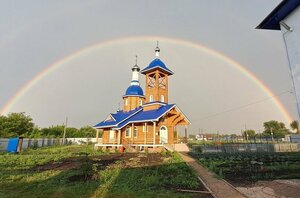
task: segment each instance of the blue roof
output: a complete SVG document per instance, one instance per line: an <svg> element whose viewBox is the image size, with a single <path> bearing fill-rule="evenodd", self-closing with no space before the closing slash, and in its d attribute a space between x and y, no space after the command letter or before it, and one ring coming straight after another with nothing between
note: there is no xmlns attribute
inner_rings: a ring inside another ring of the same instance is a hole
<svg viewBox="0 0 300 198"><path fill-rule="evenodd" d="M136 109L128 112L118 111L118 112L114 114L109 114L116 120L105 120L95 125L94 127L99 128L113 127L118 125L118 124L126 119L130 118L133 115L139 111L143 110L141 109L143 108L138 108Z"/></svg>
<svg viewBox="0 0 300 198"><path fill-rule="evenodd" d="M300 0L283 0L265 19L255 28L259 29L263 29L280 30L280 26L279 22L289 15L290 13L300 5Z"/></svg>
<svg viewBox="0 0 300 198"><path fill-rule="evenodd" d="M132 85L128 87L126 91L125 96L144 96L142 88L138 85Z"/></svg>
<svg viewBox="0 0 300 198"><path fill-rule="evenodd" d="M99 123L94 126L96 128L104 128L113 127L117 129L120 129L130 123L144 122L147 121L156 121L162 116L174 107L177 106L174 104L170 104L162 106L161 107L155 110L143 111L141 107L132 111L126 112L120 111L115 114L111 114L116 121L112 120L103 121Z"/></svg>
<svg viewBox="0 0 300 198"><path fill-rule="evenodd" d="M166 67L166 65L159 59L157 58L155 59L145 68L140 72L143 74L144 74L148 71L150 71L154 69L158 68L166 72L170 75L174 74L173 73L171 70Z"/></svg>
<svg viewBox="0 0 300 198"><path fill-rule="evenodd" d="M177 106L174 104L170 104L168 105L162 106L159 108L155 110L141 111L136 114L118 125L116 128L119 129L123 128L125 126L130 123L142 122L147 121L157 121L160 117L166 113L174 107Z"/></svg>

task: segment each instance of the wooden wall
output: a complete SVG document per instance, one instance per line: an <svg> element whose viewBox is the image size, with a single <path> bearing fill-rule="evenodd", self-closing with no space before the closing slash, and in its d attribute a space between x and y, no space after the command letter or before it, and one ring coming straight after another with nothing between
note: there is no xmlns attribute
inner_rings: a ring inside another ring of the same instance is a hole
<svg viewBox="0 0 300 198"><path fill-rule="evenodd" d="M160 144L160 136L159 132L161 127L164 126L167 128L168 132L168 144L174 144L174 125L172 125L171 120L172 119L164 118L166 119L162 119L157 122L156 121L155 132L154 131L154 126L153 122L147 122L147 132L143 132L143 127L144 123L138 123L130 124L122 129L121 132L121 145L123 140L130 144L146 144L153 144L153 131L155 134L155 144ZM109 134L110 130L108 129L104 129L103 134L103 143L117 143L118 141L118 131L115 131L114 137L114 141L110 140L109 139ZM130 137L125 137L125 129L129 127L131 131L130 133ZM133 131L134 127L137 127L137 137L133 137Z"/></svg>

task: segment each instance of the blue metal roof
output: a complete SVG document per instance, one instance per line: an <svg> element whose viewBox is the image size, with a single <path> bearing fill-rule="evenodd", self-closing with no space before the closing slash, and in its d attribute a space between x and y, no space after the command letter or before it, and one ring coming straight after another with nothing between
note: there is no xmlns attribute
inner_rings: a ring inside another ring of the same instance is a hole
<svg viewBox="0 0 300 198"><path fill-rule="evenodd" d="M300 5L300 0L283 0L265 19L255 28L259 29L263 29L280 30L280 26L279 22L289 15L290 13Z"/></svg>
<svg viewBox="0 0 300 198"><path fill-rule="evenodd" d="M156 121L162 116L174 107L177 106L174 104L167 104L169 105L162 106L159 108L155 110L143 111L141 107L135 110L127 112L120 111L115 114L110 114L117 120L115 121L113 120L103 121L99 123L94 126L96 128L105 128L112 127L116 129L120 129L130 123L144 122L147 121Z"/></svg>
<svg viewBox="0 0 300 198"><path fill-rule="evenodd" d="M158 68L166 72L170 75L174 74L173 73L171 70L166 67L166 65L159 59L157 58L155 59L145 68L140 72L143 74L144 74L148 71Z"/></svg>
<svg viewBox="0 0 300 198"><path fill-rule="evenodd" d="M132 85L128 87L126 91L125 96L144 96L142 88L138 85Z"/></svg>
<svg viewBox="0 0 300 198"><path fill-rule="evenodd" d="M162 106L159 108L155 110L143 111L138 112L138 113L121 123L116 127L116 129L120 129L127 125L127 124L132 123L142 122L149 121L157 121L160 117L166 113L174 107L177 106L174 104L170 104L168 105Z"/></svg>
<svg viewBox="0 0 300 198"><path fill-rule="evenodd" d="M116 113L110 115L116 120L105 120L99 123L94 126L96 128L101 128L114 127L118 125L120 123L134 115L136 113L142 110L142 108L137 108L137 109L127 112L119 111Z"/></svg>

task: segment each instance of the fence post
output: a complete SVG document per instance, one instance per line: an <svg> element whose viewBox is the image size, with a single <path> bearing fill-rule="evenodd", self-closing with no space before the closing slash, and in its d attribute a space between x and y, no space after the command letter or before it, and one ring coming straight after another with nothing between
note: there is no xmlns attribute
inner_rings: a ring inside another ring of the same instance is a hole
<svg viewBox="0 0 300 198"><path fill-rule="evenodd" d="M30 148L31 143L31 139L29 137L28 140L27 148Z"/></svg>

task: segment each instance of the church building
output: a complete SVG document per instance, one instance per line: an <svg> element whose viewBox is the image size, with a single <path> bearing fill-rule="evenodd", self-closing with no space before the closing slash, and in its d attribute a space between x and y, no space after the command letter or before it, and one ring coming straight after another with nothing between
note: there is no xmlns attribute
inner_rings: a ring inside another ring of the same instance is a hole
<svg viewBox="0 0 300 198"><path fill-rule="evenodd" d="M161 148L170 145L175 144L178 138L175 132L177 125L189 125L190 122L176 104L168 104L169 98L168 90L169 83L168 79L173 73L162 61L159 57L160 50L158 46L155 49L155 59L146 67L142 71L136 63L132 68L132 79L130 85L123 96L123 108L115 113L109 114L105 120L93 126L97 129L97 138L98 136L99 130L103 130L102 142L95 145L98 147L113 148L124 147L127 149L136 148L140 149L151 148ZM146 80L144 92L139 82L139 75L140 73L144 75Z"/></svg>

